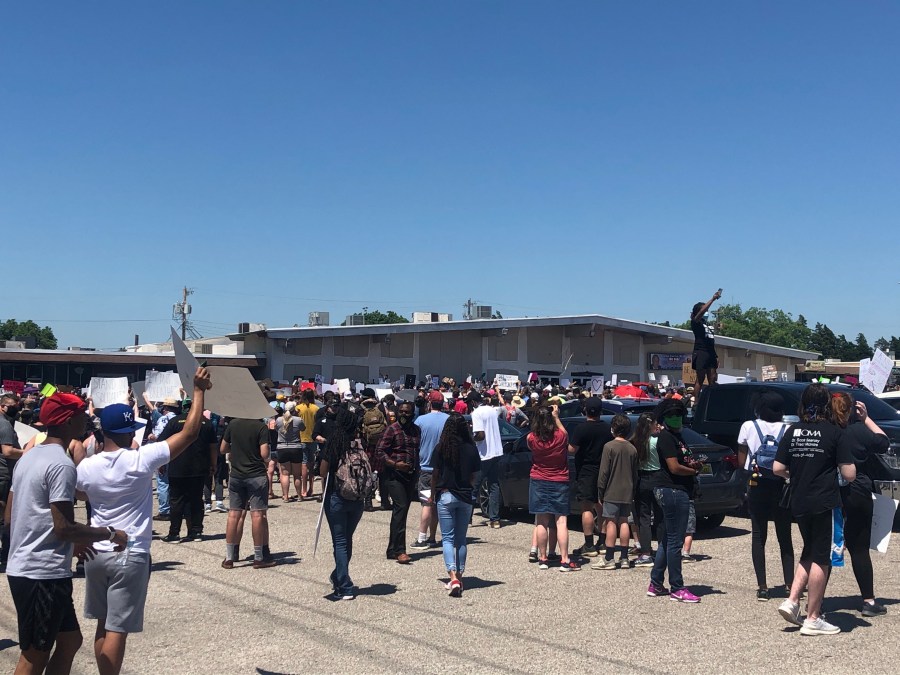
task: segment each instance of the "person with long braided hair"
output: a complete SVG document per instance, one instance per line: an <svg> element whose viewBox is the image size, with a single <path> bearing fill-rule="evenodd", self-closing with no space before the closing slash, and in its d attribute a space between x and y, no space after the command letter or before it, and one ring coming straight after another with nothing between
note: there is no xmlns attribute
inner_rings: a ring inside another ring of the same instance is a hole
<svg viewBox="0 0 900 675"><path fill-rule="evenodd" d="M432 458L431 496L436 504L442 539L444 563L450 579L446 589L452 597L460 597L463 591L462 576L465 570L467 557L466 535L473 511L474 480L481 467L481 460L471 431L464 417L453 411L446 421Z"/></svg>
<svg viewBox="0 0 900 675"><path fill-rule="evenodd" d="M336 488L336 479L335 474L340 463L354 445L362 449L361 442L358 437L358 417L342 404L336 407L334 424L326 442L320 465L320 475L327 486L323 495L324 511L332 538L335 567L330 576L333 589L333 600L355 600L354 586L349 574L349 564L352 557L353 535L363 513L364 501L344 499Z"/></svg>

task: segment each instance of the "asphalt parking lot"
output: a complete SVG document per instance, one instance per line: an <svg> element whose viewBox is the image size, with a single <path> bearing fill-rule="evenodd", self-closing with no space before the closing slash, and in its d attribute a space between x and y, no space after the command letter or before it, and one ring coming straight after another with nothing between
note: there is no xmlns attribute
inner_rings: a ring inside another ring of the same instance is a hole
<svg viewBox="0 0 900 675"><path fill-rule="evenodd" d="M281 564L271 569L253 570L248 562L223 571L225 513L207 517L205 541L179 544L153 543L154 564L143 633L129 638L124 673L256 673L260 674L409 672L526 673L614 671L618 673L739 672L897 673L900 668L898 587L900 541L885 555L874 553L876 590L890 610L887 616L867 620L859 614L857 591L850 566L833 573L825 604L828 619L844 630L837 636L803 637L776 614L777 601L757 602L750 556L749 520L733 517L693 546L699 560L685 567L685 580L703 602L688 606L663 598L645 597L649 569L560 573L554 568L542 572L526 560L532 530L525 517L493 531L476 518L471 529L466 591L460 600L447 597L442 581L446 581L439 549L414 555L414 563L404 567L384 558L389 513L366 513L356 535L351 573L360 593L354 602L332 602L325 598L330 591L331 547L326 523L316 558L311 553L318 503L282 503L279 498L270 510L271 548ZM0 592L0 671L11 672L18 657L15 618L10 595ZM75 662L74 673L97 672L89 644L95 625L82 619L86 643ZM770 586L778 581L774 531L769 543ZM75 579L75 603L80 612L84 591L84 579ZM252 555L248 520L241 556ZM410 539L418 519L418 505L410 513ZM581 535L572 533L573 545L581 545ZM83 521L84 509L76 508L76 516Z"/></svg>

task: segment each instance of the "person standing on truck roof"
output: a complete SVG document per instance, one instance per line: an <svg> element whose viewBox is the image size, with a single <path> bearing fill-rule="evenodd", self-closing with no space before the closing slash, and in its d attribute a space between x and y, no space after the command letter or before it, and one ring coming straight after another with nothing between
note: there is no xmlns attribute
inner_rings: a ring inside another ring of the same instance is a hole
<svg viewBox="0 0 900 675"><path fill-rule="evenodd" d="M707 322L707 314L712 304L721 297L721 288L715 292L710 300L705 303L697 302L692 309L690 323L695 339L692 357L692 367L696 372L696 382L694 388L694 400L699 402L699 396L705 380L710 385L717 383L718 356L715 350L715 331Z"/></svg>

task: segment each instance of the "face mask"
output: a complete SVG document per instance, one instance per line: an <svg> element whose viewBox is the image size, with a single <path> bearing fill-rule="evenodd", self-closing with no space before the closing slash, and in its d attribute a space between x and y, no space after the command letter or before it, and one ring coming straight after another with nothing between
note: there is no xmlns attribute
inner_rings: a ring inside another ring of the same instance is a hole
<svg viewBox="0 0 900 675"><path fill-rule="evenodd" d="M19 411L18 407L14 406L7 406L5 414L12 419L18 415Z"/></svg>
<svg viewBox="0 0 900 675"><path fill-rule="evenodd" d="M406 415L398 415L398 420L401 425L402 426L406 426L410 421L410 416Z"/></svg>
<svg viewBox="0 0 900 675"><path fill-rule="evenodd" d="M671 417L665 417L663 421L666 427L674 430L678 430L682 429L683 425L683 418L679 416L675 416Z"/></svg>

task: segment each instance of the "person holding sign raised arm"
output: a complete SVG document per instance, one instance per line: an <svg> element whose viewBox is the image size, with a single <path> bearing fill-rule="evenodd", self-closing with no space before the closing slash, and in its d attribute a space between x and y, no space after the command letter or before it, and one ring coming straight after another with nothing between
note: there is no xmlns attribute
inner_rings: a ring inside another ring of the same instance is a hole
<svg viewBox="0 0 900 675"><path fill-rule="evenodd" d="M692 359L692 367L696 372L696 383L694 387L694 402L699 401L699 396L705 380L709 385L715 384L717 380L718 357L715 348L715 331L707 322L707 314L712 304L721 297L722 289L718 289L707 303L697 302L692 309L690 323L694 336L694 345Z"/></svg>

